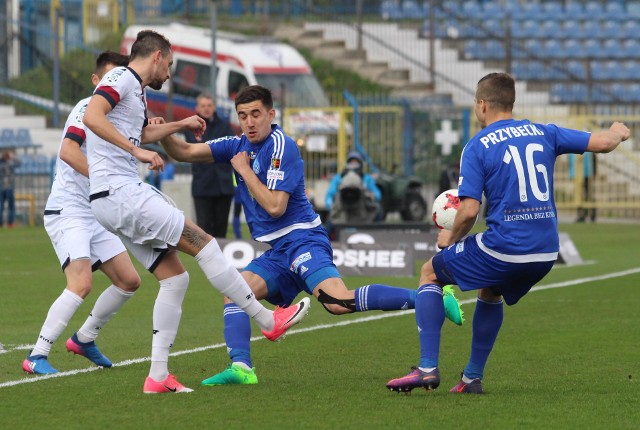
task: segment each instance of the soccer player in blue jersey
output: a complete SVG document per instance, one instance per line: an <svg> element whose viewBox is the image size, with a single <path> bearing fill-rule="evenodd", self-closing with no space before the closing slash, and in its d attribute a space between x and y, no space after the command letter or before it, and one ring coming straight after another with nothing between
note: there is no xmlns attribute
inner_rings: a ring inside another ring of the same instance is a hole
<svg viewBox="0 0 640 430"><path fill-rule="evenodd" d="M303 163L297 144L276 125L272 125L275 115L272 95L269 89L256 85L242 89L235 99L236 109L243 135L220 138L201 144L188 144L172 135L161 142L169 154L178 161L231 163L235 171L240 197L251 234L255 240L269 244L272 248L252 261L242 273L258 299L265 299L277 306L288 306L300 292L312 293L331 314L342 314L371 310L394 310L414 308L415 291L378 284L367 285L356 290L348 290L333 262L333 253L328 236L305 194ZM232 364L226 370L203 381L203 385L254 384L258 382L250 355L250 342L251 328L249 318L239 307L226 298L224 308L224 334ZM463 322L458 302L451 291L440 292L440 301L451 320L458 324Z"/></svg>
<svg viewBox="0 0 640 430"><path fill-rule="evenodd" d="M438 246L443 250L423 265L415 307L420 343L420 359L418 367L405 376L389 381L386 386L392 391L409 392L415 388L436 389L440 383L438 364L441 330L444 319L444 310L440 299L443 284L457 284L463 291L478 290L476 309L473 317L471 355L459 382L450 392L483 394L482 380L485 366L503 321L503 301L510 305L515 304L550 271L558 255L559 247L557 219L553 193L553 176L555 160L560 154L589 152L604 153L612 151L623 141L630 137L630 130L622 123L614 122L608 131L591 133L514 119L512 112L515 99L515 82L508 73L490 73L477 84L474 111L483 129L468 142L462 153L458 193L461 202L451 231L441 230L438 237ZM485 231L465 238L473 226L479 211L483 192L487 198L490 210Z"/></svg>

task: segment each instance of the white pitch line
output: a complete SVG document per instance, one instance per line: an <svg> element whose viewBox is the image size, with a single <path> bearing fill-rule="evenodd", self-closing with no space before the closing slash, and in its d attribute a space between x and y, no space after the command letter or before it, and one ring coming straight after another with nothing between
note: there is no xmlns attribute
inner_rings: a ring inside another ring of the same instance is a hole
<svg viewBox="0 0 640 430"><path fill-rule="evenodd" d="M331 328L384 319L414 313L414 309L405 311L387 312L380 314L327 324L320 324L309 327L294 329L288 332L287 336ZM640 267L623 271L597 276L582 278L545 285L532 288L531 292L566 287L591 282L600 281L640 273ZM101 370L103 368L97 367L89 367L91 368L78 369L61 372L51 375L41 375L28 377L17 380L0 383L0 388L2 388L36 382L49 379L69 376ZM195 353L225 347L225 343L221 343L174 352L169 356L177 356ZM114 367L121 367L150 361L150 357L143 357L114 363ZM460 304L468 304L475 303L476 299L474 298L460 301ZM252 341L264 340L264 336L256 336L251 338Z"/></svg>

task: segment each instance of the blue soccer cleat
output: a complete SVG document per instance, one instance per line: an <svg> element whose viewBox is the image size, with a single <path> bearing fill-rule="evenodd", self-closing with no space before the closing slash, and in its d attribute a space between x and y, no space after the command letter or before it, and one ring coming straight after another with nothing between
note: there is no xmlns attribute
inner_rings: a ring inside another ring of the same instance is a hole
<svg viewBox="0 0 640 430"><path fill-rule="evenodd" d="M112 367L112 362L104 355L100 351L94 341L83 343L78 340L76 332L72 337L67 340L66 345L67 350L76 354L84 356L98 366L108 368Z"/></svg>
<svg viewBox="0 0 640 430"><path fill-rule="evenodd" d="M22 362L22 367L25 372L32 374L42 375L53 374L60 372L51 366L47 359L48 357L44 355L36 355L32 356L30 355Z"/></svg>

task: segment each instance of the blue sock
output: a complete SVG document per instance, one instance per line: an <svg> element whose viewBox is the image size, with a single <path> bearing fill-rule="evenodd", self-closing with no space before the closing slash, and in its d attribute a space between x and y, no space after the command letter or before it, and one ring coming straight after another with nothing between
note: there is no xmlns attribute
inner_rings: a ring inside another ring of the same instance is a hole
<svg viewBox="0 0 640 430"><path fill-rule="evenodd" d="M445 317L442 288L434 284L425 284L418 288L415 302L416 318L419 334L421 359L420 357L419 367L425 368L438 367L441 332Z"/></svg>
<svg viewBox="0 0 640 430"><path fill-rule="evenodd" d="M477 302L473 319L473 328L471 353L469 361L464 370L464 375L469 378L474 379L483 377L484 368L491 352L501 326L503 319L503 302L493 303L487 302L477 299Z"/></svg>
<svg viewBox="0 0 640 430"><path fill-rule="evenodd" d="M230 358L232 362L242 362L252 367L250 351L251 326L249 316L240 308L234 303L224 304L224 336Z"/></svg>
<svg viewBox="0 0 640 430"><path fill-rule="evenodd" d="M389 286L380 284L371 284L356 289L355 296L356 311L360 312L372 310L378 310L387 311L407 309L413 309L415 305L416 291L414 290Z"/></svg>
<svg viewBox="0 0 640 430"><path fill-rule="evenodd" d="M236 239L238 239L242 238L242 233L240 223L240 218L234 216L232 219L232 225L234 233Z"/></svg>

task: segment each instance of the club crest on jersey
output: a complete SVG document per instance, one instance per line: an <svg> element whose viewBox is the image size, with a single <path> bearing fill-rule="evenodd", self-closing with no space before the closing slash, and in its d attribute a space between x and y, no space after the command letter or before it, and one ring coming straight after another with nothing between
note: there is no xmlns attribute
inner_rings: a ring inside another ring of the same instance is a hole
<svg viewBox="0 0 640 430"><path fill-rule="evenodd" d="M107 77L107 82L112 83L113 83L117 82L120 77L124 72L127 69L122 68L121 69L117 69Z"/></svg>
<svg viewBox="0 0 640 430"><path fill-rule="evenodd" d="M464 251L464 242L457 242L455 250L456 254Z"/></svg>
<svg viewBox="0 0 640 430"><path fill-rule="evenodd" d="M312 256L311 256L310 252L306 252L306 253L299 255L293 262L290 267L290 271L296 273L299 267L305 262L311 260Z"/></svg>
<svg viewBox="0 0 640 430"><path fill-rule="evenodd" d="M272 158L271 161L271 169L272 169L276 170L280 168L281 160L282 159L276 158Z"/></svg>

